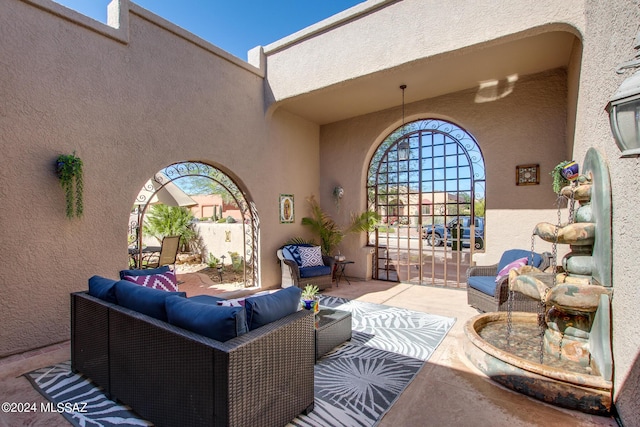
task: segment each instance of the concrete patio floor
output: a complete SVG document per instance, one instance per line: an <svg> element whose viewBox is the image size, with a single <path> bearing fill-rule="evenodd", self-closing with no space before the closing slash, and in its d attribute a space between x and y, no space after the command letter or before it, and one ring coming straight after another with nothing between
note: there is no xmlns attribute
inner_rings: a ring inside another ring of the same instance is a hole
<svg viewBox="0 0 640 427"><path fill-rule="evenodd" d="M378 425L383 427L418 426L546 426L618 426L613 418L595 416L551 406L497 385L466 361L462 346L464 339L463 326L467 320L477 314L476 310L467 306L465 290L411 285L377 281L359 281L351 279L351 286L344 282L323 292L324 294L394 306L456 318L456 323L415 379L407 388ZM64 361L70 358L69 342L0 359L0 402L36 402L38 407L45 400L22 375L37 368ZM68 424L61 415L54 413L0 413L0 427L31 426L63 426Z"/></svg>

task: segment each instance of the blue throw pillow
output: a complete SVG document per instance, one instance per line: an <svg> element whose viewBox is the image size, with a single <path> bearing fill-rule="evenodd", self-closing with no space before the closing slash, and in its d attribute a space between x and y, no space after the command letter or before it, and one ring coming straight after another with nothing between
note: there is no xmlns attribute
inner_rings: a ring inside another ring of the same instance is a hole
<svg viewBox="0 0 640 427"><path fill-rule="evenodd" d="M243 307L225 307L214 304L197 302L192 299L179 298L174 296L166 299L166 310L169 323L182 328L216 340L223 342L241 335L247 332L246 314Z"/></svg>
<svg viewBox="0 0 640 427"><path fill-rule="evenodd" d="M150 288L138 285L128 281L122 280L115 283L116 298L119 305L138 312L163 321L167 321L167 317L165 307L165 300L170 296L178 296L186 300L186 292L169 292Z"/></svg>
<svg viewBox="0 0 640 427"><path fill-rule="evenodd" d="M105 278L97 275L93 275L88 281L88 291L89 295L90 295L108 302L116 304L117 302L115 288L116 281L112 279Z"/></svg>
<svg viewBox="0 0 640 427"><path fill-rule="evenodd" d="M308 244L293 244L291 245L286 245L282 247L282 252L285 259L294 260L300 267L302 264L302 260L298 247L311 247L314 245Z"/></svg>
<svg viewBox="0 0 640 427"><path fill-rule="evenodd" d="M169 265L164 266L153 269L140 269L124 270L120 271L119 276L120 274L120 279L124 280L124 276L144 276L158 274L162 274L170 270Z"/></svg>
<svg viewBox="0 0 640 427"><path fill-rule="evenodd" d="M246 298L245 303L245 307L247 314L247 323L250 331L267 324L284 317L297 311L300 307L302 289L292 286L267 295Z"/></svg>

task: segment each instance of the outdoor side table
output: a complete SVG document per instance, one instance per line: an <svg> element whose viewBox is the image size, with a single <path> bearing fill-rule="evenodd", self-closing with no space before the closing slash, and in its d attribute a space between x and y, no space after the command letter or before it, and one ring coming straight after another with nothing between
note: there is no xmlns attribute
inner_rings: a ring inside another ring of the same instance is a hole
<svg viewBox="0 0 640 427"><path fill-rule="evenodd" d="M353 264L356 262L352 261L342 260L344 261L337 261L335 262L336 268L336 286L338 287L341 279L344 278L350 286L350 282L348 278L345 274L345 267L349 264Z"/></svg>
<svg viewBox="0 0 640 427"><path fill-rule="evenodd" d="M351 312L344 311L327 308L321 308L315 317L315 341L316 361L320 358L334 348L346 341L351 340L352 334L352 317Z"/></svg>

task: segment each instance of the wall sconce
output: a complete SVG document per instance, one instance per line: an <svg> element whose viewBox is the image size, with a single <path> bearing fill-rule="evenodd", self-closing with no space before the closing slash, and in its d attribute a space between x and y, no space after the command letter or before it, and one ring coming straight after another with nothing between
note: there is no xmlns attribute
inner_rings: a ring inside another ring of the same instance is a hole
<svg viewBox="0 0 640 427"><path fill-rule="evenodd" d="M609 115L610 124L613 135L617 145L622 153L621 157L629 157L640 156L640 71L636 71L633 75L624 80L610 100L606 108ZM620 75L625 69L632 68L638 68L640 65L640 53L637 53L635 59L626 62L619 65L616 71ZM636 36L635 45L636 52L640 47L640 33Z"/></svg>
<svg viewBox="0 0 640 427"><path fill-rule="evenodd" d="M336 186L333 191L333 195L337 210L338 209L339 211L340 206L340 202L344 195L344 189L340 186Z"/></svg>

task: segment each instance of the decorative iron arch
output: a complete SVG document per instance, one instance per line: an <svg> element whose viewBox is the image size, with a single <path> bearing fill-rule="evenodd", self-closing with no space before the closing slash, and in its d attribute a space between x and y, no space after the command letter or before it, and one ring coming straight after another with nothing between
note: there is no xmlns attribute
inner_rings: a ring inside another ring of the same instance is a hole
<svg viewBox="0 0 640 427"><path fill-rule="evenodd" d="M368 209L378 212L386 220L413 227L416 231L422 233L423 219L442 217L465 214L471 217L471 224L475 219L474 203L485 198L485 174L484 159L480 148L473 136L459 126L449 121L431 118L413 121L395 129L379 144L370 161L367 176ZM422 236L416 237L414 232L413 236L414 250L422 253ZM371 245L380 246L378 230L368 237ZM411 251L412 236L407 232L408 259L415 256ZM392 218L389 212L402 212L401 218ZM383 253L389 253L386 245ZM422 265L416 267L421 270Z"/></svg>
<svg viewBox="0 0 640 427"><path fill-rule="evenodd" d="M139 247L142 247L142 234L137 230L141 223L153 197L168 184L182 178L195 177L206 178L215 182L231 195L241 214L244 240L244 276L243 280L245 288L259 285L258 264L258 254L259 220L255 204L244 189L236 183L234 179L226 172L209 164L193 161L185 161L171 164L154 175L152 179L147 182L136 198L135 204L139 206L139 212L138 219L130 225L130 230L136 230Z"/></svg>

